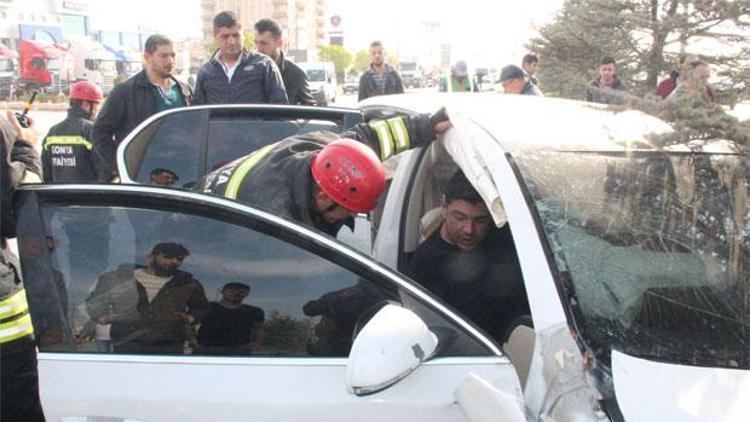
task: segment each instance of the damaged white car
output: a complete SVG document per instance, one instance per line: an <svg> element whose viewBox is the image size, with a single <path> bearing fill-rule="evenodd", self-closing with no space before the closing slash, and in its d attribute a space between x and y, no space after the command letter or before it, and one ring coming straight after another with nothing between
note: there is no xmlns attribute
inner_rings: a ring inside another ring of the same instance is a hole
<svg viewBox="0 0 750 422"><path fill-rule="evenodd" d="M133 132L120 147L118 167L125 186L56 186L24 188L19 240L31 309L40 341L40 373L44 408L54 420L350 420L580 420L741 421L750 413L750 373L748 253L750 160L728 142L667 146L662 139L672 130L665 122L634 111L614 112L603 107L572 101L487 94L416 94L370 98L356 110L273 106L206 106L168 111L152 117ZM399 274L325 236L236 202L173 189L146 187L151 171L168 168L186 188L216 166L283 137L312 130L340 131L360 121L435 110L445 105L455 127L429 147L408 151L385 163L392 180L379 208L358 220L352 241L390 269L404 271L429 228L440 224L441 198L449 178L460 167L483 198L497 226L510 227L531 314L504 337L492 339L446 303ZM132 274L155 244L178 243L190 251L179 268L199 279L208 301L219 301L227 283L240 282L250 287L245 303L262 310L250 344L237 350L202 348L200 326L186 323L182 348L170 351L134 350L123 352L107 343L106 326L91 320L91 299L104 275ZM75 237L89 239L87 250L69 243Z"/></svg>

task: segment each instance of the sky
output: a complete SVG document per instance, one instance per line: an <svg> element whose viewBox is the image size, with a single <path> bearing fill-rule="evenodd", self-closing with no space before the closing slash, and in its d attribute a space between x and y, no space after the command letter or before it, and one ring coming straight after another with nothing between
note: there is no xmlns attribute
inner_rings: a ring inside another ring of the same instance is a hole
<svg viewBox="0 0 750 422"><path fill-rule="evenodd" d="M473 67L496 65L501 66L510 62L519 62L526 51L524 44L535 35L534 27L548 22L562 4L563 0L529 0L515 4L493 0L465 0L458 2L441 2L422 0L380 0L376 2L359 0L327 0L328 10L327 17L336 14L341 15L346 47L353 52L367 47L372 40L378 39L384 42L387 51L394 52L404 61L416 56L427 56L438 61L441 44L451 43L451 60L464 59ZM92 24L98 29L137 30L138 25L165 33L176 39L201 36L200 0L97 0L91 2Z"/></svg>

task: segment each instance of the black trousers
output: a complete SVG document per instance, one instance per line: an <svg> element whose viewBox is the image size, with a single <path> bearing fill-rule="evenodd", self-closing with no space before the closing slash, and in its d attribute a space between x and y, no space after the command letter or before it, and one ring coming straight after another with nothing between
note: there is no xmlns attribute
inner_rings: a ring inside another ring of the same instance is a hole
<svg viewBox="0 0 750 422"><path fill-rule="evenodd" d="M0 421L45 421L39 394L36 348L30 335L7 343L0 344Z"/></svg>

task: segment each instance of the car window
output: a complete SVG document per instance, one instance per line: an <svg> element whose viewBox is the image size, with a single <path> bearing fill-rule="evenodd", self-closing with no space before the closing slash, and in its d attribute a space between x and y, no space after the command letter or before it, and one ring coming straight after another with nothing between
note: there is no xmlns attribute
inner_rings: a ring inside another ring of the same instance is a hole
<svg viewBox="0 0 750 422"><path fill-rule="evenodd" d="M204 130L207 120L207 112L202 110L195 111L183 111L167 115L153 122L143 130L130 142L125 153L126 163L130 177L139 183L148 184L151 172L157 169L166 169L172 171L178 178L177 186L185 186L195 182L203 174L200 161L200 146L205 137Z"/></svg>
<svg viewBox="0 0 750 422"><path fill-rule="evenodd" d="M185 204L177 206L162 198L159 207L146 208L127 205L136 201L131 198L109 207L43 202L38 212L28 209L18 231L20 251L39 348L43 352L296 357L347 356L357 329L384 303L396 302L415 310L443 340L442 355L489 355L487 348L405 289L345 260L333 250L324 250L309 239L296 237L266 223L239 225L221 217L227 210L207 209L187 210ZM35 221L44 221L44 226L34 230Z"/></svg>
<svg viewBox="0 0 750 422"><path fill-rule="evenodd" d="M176 176L174 187L191 188L199 178L229 162L261 147L281 140L290 136L316 131L328 131L338 133L361 122L362 117L357 110L331 110L295 108L268 109L260 108L203 108L199 109L184 109L162 115L139 131L128 144L124 153L125 167L128 178L140 184L162 184L157 180L152 181L151 175L157 170L162 175L167 170Z"/></svg>
<svg viewBox="0 0 750 422"><path fill-rule="evenodd" d="M207 157L207 173L239 157L245 155L262 147L294 135L302 134L314 131L327 131L339 133L343 128L334 122L323 120L288 119L254 117L253 119L243 115L219 114L213 114L209 123Z"/></svg>

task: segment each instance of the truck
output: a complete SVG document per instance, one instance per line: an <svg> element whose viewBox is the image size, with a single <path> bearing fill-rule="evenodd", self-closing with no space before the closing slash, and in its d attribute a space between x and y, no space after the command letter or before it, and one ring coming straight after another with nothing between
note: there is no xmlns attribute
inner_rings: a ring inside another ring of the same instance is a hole
<svg viewBox="0 0 750 422"><path fill-rule="evenodd" d="M19 74L17 86L19 91L32 91L42 89L48 92L60 92L64 86L60 75L65 64L66 50L58 44L45 43L37 41L25 40L20 41L19 62Z"/></svg>
<svg viewBox="0 0 750 422"><path fill-rule="evenodd" d="M309 62L305 63L298 63L298 66L306 73L311 92L318 106L326 106L330 103L335 101L337 92L337 79L334 64L330 62Z"/></svg>
<svg viewBox="0 0 750 422"><path fill-rule="evenodd" d="M80 38L65 41L65 45L69 54L68 59L73 63L68 73L63 75L63 80L70 84L78 81L85 80L96 84L100 86L106 95L111 91L114 85L114 80L117 74L115 61L116 63L117 56L110 51L106 49L99 43L87 38Z"/></svg>
<svg viewBox="0 0 750 422"><path fill-rule="evenodd" d="M412 61L410 62L399 62L399 73L401 77L403 84L405 88L420 88L424 86L424 76L421 68L417 62Z"/></svg>
<svg viewBox="0 0 750 422"><path fill-rule="evenodd" d="M14 51L0 44L0 99L11 99L14 94L16 85L16 71L18 54Z"/></svg>

